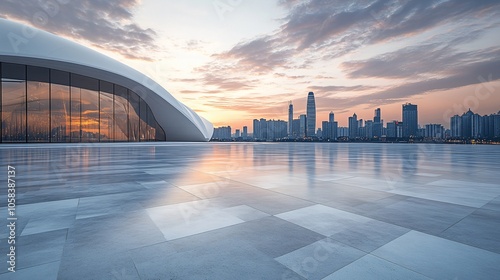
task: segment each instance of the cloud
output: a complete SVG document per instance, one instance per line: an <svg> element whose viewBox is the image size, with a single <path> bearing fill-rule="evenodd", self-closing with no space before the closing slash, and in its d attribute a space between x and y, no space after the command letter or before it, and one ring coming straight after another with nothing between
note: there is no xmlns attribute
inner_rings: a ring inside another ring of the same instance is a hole
<svg viewBox="0 0 500 280"><path fill-rule="evenodd" d="M127 58L152 61L151 54L159 50L159 46L155 43L156 32L149 28L143 28L133 22L133 9L139 4L141 0L82 0L46 1L14 0L1 0L0 5L0 17L21 21L58 35L74 39L86 41L99 48L118 53Z"/></svg>
<svg viewBox="0 0 500 280"><path fill-rule="evenodd" d="M194 71L198 74L210 73L204 80L206 84L215 85L220 82L220 89L238 90L252 88L251 84L243 78L234 82L233 75L250 77L263 76L272 74L277 79L301 81L300 76L306 76L301 79L307 83L315 79L304 74L308 70L314 70L320 62L329 62L365 47L393 40L402 40L435 28L444 27L450 23L455 23L456 29L449 39L440 30L440 35L430 39L422 46L402 48L395 53L369 60L347 62L340 66L348 73L348 78L370 78L374 77L417 80L436 78L435 74L444 75L446 67L453 67L461 63L473 63L473 60L466 61L461 56L465 53L457 53L453 47L462 44L473 42L494 25L486 26L490 19L498 24L500 2L495 0L463 1L450 0L438 1L424 0L418 1L374 0L347 1L303 0L281 0L277 3L287 9L288 13L281 21L281 26L273 32L253 39L240 42L230 49L213 55L212 61ZM287 74L291 70L303 71L298 75ZM332 93L338 90L334 88L327 89L317 88ZM366 90L366 86L358 89ZM349 91L357 89L343 89Z"/></svg>
<svg viewBox="0 0 500 280"><path fill-rule="evenodd" d="M497 50L498 55L493 59L469 64L462 67L459 67L445 77L426 80L409 83L405 83L386 90L375 93L358 101L358 102L363 101L363 103L386 104L390 101L399 100L403 100L408 97L418 94L439 90L444 90L482 83L486 81L493 81L500 80L500 76L498 73L498 69L500 69L500 51Z"/></svg>
<svg viewBox="0 0 500 280"><path fill-rule="evenodd" d="M309 88L314 91L318 91L324 93L337 93L342 92L359 91L363 91L371 89L373 89L373 87L358 85L354 86L313 86Z"/></svg>

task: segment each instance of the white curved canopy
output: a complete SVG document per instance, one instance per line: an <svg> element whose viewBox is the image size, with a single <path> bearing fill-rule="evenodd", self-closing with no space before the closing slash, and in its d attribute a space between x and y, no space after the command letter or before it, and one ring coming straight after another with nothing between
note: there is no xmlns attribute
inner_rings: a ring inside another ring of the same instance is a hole
<svg viewBox="0 0 500 280"><path fill-rule="evenodd" d="M126 65L100 53L78 44L50 33L24 25L0 18L0 61L44 67L70 72L114 83L128 88L138 94L150 107L158 123L165 131L167 141L209 141L213 132L213 124L198 115L192 110L177 100L164 88L150 78Z"/></svg>

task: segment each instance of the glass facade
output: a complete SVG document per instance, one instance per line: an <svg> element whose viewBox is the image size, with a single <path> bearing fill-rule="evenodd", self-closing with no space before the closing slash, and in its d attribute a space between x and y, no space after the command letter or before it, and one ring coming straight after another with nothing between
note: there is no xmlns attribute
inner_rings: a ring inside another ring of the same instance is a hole
<svg viewBox="0 0 500 280"><path fill-rule="evenodd" d="M77 142L114 142L165 141L165 132L158 124L148 104L134 92L124 87L104 81L72 73L47 68L8 63L0 63L0 100L1 142L6 143L37 142L54 142L58 143Z"/></svg>

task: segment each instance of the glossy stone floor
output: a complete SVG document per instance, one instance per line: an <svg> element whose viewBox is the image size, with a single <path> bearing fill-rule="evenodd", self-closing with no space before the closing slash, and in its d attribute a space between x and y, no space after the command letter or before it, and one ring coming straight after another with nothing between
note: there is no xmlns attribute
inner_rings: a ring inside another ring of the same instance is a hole
<svg viewBox="0 0 500 280"><path fill-rule="evenodd" d="M15 166L18 198L17 251L17 273L6 272L7 228L1 225L0 238L1 257L0 279L500 279L500 147L475 145L304 143L147 143L130 144L16 145L0 145L1 174L0 212L6 225L7 164Z"/></svg>

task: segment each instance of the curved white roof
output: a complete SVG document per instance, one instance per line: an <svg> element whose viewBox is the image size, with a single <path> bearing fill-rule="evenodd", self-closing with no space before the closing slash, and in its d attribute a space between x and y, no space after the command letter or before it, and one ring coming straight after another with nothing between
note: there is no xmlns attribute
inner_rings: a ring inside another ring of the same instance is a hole
<svg viewBox="0 0 500 280"><path fill-rule="evenodd" d="M144 99L151 109L157 121L164 130L168 141L209 141L213 132L213 125L208 121L177 100L164 88L150 78L126 65L100 53L78 44L50 33L11 21L0 18L0 61L46 67L79 74L121 85L132 90Z"/></svg>

